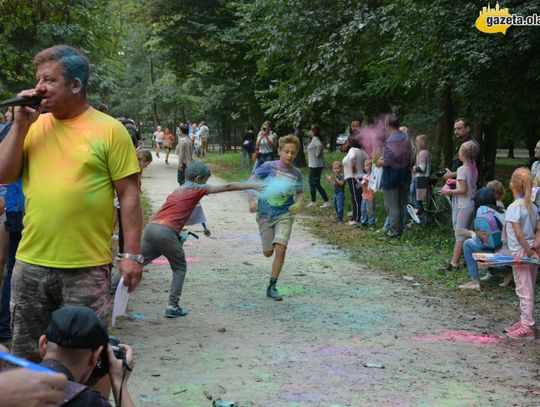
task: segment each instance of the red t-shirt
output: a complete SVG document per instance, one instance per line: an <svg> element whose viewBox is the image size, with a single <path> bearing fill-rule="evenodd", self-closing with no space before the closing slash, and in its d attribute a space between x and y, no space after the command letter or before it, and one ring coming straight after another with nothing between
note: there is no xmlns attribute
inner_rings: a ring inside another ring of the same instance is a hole
<svg viewBox="0 0 540 407"><path fill-rule="evenodd" d="M198 203L203 197L209 194L209 186L205 184L198 184L187 181L184 185L176 190L168 196L164 204L152 218L150 223L162 224L171 228L180 233L191 214Z"/></svg>

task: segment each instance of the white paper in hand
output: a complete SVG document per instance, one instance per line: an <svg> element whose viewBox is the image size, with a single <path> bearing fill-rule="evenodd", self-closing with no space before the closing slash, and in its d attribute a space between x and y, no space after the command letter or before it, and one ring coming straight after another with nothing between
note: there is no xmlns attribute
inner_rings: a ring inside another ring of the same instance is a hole
<svg viewBox="0 0 540 407"><path fill-rule="evenodd" d="M124 285L124 280L122 276L116 290L113 310L112 319L112 326L115 326L116 318L121 315L125 314L129 297L128 287Z"/></svg>

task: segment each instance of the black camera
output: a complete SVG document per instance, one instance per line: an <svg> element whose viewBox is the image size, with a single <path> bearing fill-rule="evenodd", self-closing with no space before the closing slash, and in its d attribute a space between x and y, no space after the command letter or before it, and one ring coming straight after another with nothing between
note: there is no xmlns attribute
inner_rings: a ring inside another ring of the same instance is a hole
<svg viewBox="0 0 540 407"><path fill-rule="evenodd" d="M101 353L96 363L96 366L93 371L91 376L99 379L109 373L109 364L108 353L106 348L104 348ZM121 342L118 337L110 336L109 339L109 344L111 345L115 358L121 360L125 360L126 356L124 349L118 346Z"/></svg>
<svg viewBox="0 0 540 407"><path fill-rule="evenodd" d="M110 336L109 339L109 343L111 344L113 351L114 355L117 359L124 360L126 356L125 350L118 345L122 342L120 341L119 337Z"/></svg>

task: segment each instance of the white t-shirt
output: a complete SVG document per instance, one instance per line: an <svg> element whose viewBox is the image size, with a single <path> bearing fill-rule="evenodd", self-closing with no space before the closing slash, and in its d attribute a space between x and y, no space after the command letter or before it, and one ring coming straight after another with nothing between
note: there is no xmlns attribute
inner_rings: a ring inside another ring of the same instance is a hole
<svg viewBox="0 0 540 407"><path fill-rule="evenodd" d="M206 125L202 125L204 126L201 126L199 132L201 140L209 137L209 129Z"/></svg>
<svg viewBox="0 0 540 407"><path fill-rule="evenodd" d="M368 159L367 153L363 150L355 147L351 147L348 152L346 156L342 160L344 175L344 179L354 178L364 174L364 163L366 159Z"/></svg>
<svg viewBox="0 0 540 407"><path fill-rule="evenodd" d="M155 132L154 133L154 139L158 142L163 142L163 140L164 132L157 131Z"/></svg>
<svg viewBox="0 0 540 407"><path fill-rule="evenodd" d="M506 238L508 247L511 253L515 255L520 251L525 249L518 242L511 222L520 224L525 239L529 245L533 244L535 239L536 223L539 217L537 207L531 203L530 211L523 198L518 198L506 210L505 218Z"/></svg>
<svg viewBox="0 0 540 407"><path fill-rule="evenodd" d="M268 136L270 137L268 137L271 141L273 145L274 146L270 146L267 139L262 137L262 132L258 132L257 142L260 154L267 154L272 153L275 149L277 152L277 146L276 144L277 136L274 132L270 132Z"/></svg>
<svg viewBox="0 0 540 407"><path fill-rule="evenodd" d="M467 185L467 190L466 194L456 195L457 201L457 208L463 208L474 207L474 200L473 200L476 190L477 176L473 175L471 167L466 165L461 165L457 170L457 174L456 179L465 181Z"/></svg>

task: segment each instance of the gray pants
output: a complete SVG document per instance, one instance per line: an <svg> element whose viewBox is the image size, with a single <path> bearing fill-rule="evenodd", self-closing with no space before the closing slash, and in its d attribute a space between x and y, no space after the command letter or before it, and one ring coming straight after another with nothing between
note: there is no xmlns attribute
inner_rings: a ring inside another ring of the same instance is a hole
<svg viewBox="0 0 540 407"><path fill-rule="evenodd" d="M407 185L394 188L387 188L383 189L383 194L384 204L387 211L390 223L390 226L388 234L391 236L399 236L403 233L404 227L404 223L405 207L407 203Z"/></svg>
<svg viewBox="0 0 540 407"><path fill-rule="evenodd" d="M145 227L142 238L141 247L145 265L162 255L169 261L173 276L171 284L169 299L169 305L174 306L178 305L187 269L187 265L183 248L178 238L176 231L166 226L150 223Z"/></svg>

